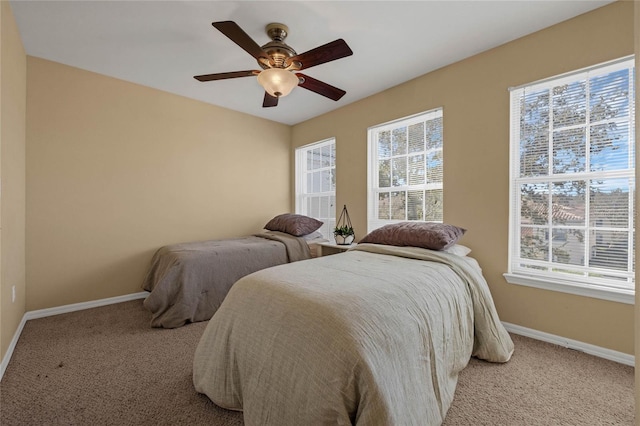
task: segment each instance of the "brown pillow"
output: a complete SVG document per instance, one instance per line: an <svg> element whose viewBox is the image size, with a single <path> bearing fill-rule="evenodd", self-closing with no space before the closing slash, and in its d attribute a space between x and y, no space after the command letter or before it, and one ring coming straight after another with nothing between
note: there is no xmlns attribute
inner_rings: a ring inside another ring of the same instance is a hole
<svg viewBox="0 0 640 426"><path fill-rule="evenodd" d="M424 248L435 250L444 250L455 244L463 235L467 230L453 225L440 223L428 222L402 222L400 223L386 225L371 232L358 242L363 243L368 243L398 246L408 246Z"/></svg>
<svg viewBox="0 0 640 426"><path fill-rule="evenodd" d="M309 234L320 228L323 224L323 222L313 218L303 215L286 213L277 216L272 219L265 225L265 229L273 231L285 232L294 236L301 236Z"/></svg>

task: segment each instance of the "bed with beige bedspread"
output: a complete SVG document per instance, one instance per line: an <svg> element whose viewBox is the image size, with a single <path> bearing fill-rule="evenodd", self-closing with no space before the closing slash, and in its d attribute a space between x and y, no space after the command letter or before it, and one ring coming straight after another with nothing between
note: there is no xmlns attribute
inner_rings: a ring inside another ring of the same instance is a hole
<svg viewBox="0 0 640 426"><path fill-rule="evenodd" d="M245 425L437 425L442 422L453 399L459 373L473 356L492 362L507 362L513 351L513 342L499 320L486 282L476 261L472 258L419 248L361 244L343 254L278 266L251 274L239 280L209 323L195 352L193 371L194 387L220 407L243 411Z"/></svg>

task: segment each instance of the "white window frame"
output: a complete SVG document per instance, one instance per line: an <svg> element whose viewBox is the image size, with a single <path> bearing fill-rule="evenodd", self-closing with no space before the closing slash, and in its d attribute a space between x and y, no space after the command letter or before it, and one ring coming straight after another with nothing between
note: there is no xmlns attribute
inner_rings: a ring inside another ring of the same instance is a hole
<svg viewBox="0 0 640 426"><path fill-rule="evenodd" d="M634 55L602 64L510 89L511 104L510 151L510 207L508 272L504 274L505 279L510 283L630 304L635 304L635 271L626 277L626 284L617 285L613 282L585 276L573 280L568 274L562 274L552 270L540 271L533 271L520 267L520 263L536 263L530 260L521 261L519 254L521 225L520 224L520 183L530 183L538 178L520 178L519 174L520 160L519 145L520 129L519 125L520 119L519 100L524 89L536 91L583 79L588 79L594 75L601 75L624 69L634 68ZM635 142L635 99L631 98L629 105L628 130L630 168L624 171L600 172L584 171L586 172L567 174L553 174L551 168L548 175L538 177L540 183L548 183L562 181L605 178L629 178L631 182L630 192L634 192L635 176L634 162ZM630 197L629 208L629 224L626 229L631 230L630 237L632 250L628 250L628 263L633 266L635 246L633 239L635 234L633 197ZM629 79L629 93L635 93L633 77ZM590 126L588 108L586 128ZM584 267L585 275L590 267ZM585 156L590 156L588 147ZM549 155L549 164L553 157ZM553 131L551 123L549 132ZM587 244L584 250L589 250ZM585 230L589 229L585 223Z"/></svg>
<svg viewBox="0 0 640 426"><path fill-rule="evenodd" d="M313 217L323 222L323 224L319 230L327 240L333 241L333 230L336 224L336 213L335 202L336 192L335 188L336 158L335 154L336 150L336 138L330 138L296 148L295 153L295 209L297 214L301 214ZM326 191L311 192L308 183L314 173L330 172L332 183ZM323 166L311 169L308 168L308 156L316 150L322 150L327 149L331 152L330 163L328 166ZM315 204L309 200L314 198L317 199L317 208L311 204Z"/></svg>
<svg viewBox="0 0 640 426"><path fill-rule="evenodd" d="M427 164L425 164L425 183L411 185L408 181L406 185L381 188L379 184L379 169L378 136L381 132L390 131L403 127L408 127L412 125L437 119L443 119L443 108L438 108L370 127L368 131L368 166L367 225L368 233L387 224L418 220L409 220L407 211L408 201L405 205L405 219L378 219L379 203L378 193L382 192L405 191L422 191L443 190L443 180L442 175L439 182L428 182L426 178L429 169ZM443 144L441 140L441 146L437 148L425 148L424 152L426 163L429 154L438 153L443 157ZM420 221L442 222L442 220L426 218ZM415 155L419 152L404 154L407 159L411 154ZM426 210L424 206L427 200L423 199L423 214ZM442 203L439 210L442 218ZM395 156L390 157L401 157L404 155Z"/></svg>

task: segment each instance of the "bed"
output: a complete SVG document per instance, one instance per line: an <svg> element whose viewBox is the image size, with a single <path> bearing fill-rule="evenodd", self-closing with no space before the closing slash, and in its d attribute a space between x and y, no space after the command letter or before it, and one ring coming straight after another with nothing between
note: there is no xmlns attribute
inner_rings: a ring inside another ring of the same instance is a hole
<svg viewBox="0 0 640 426"><path fill-rule="evenodd" d="M266 224L265 231L257 234L235 238L181 243L164 246L157 250L153 256L142 286L149 294L143 302L144 307L151 312L151 327L176 328L188 323L209 320L220 306L233 284L242 277L256 271L281 264L312 258L318 250L318 243L327 241L315 229L323 223L321 221L305 227L301 227L298 215L278 215ZM282 222L283 216L287 216L288 222ZM295 228L283 226L297 224ZM302 220L311 219L302 216Z"/></svg>
<svg viewBox="0 0 640 426"><path fill-rule="evenodd" d="M442 422L453 399L459 373L467 364L471 356L497 363L509 361L514 349L512 340L500 322L481 270L474 258L429 249L370 243L362 243L342 254L278 266L247 275L234 285L221 307L210 321L196 349L193 365L194 388L222 408L242 411L246 425L436 425Z"/></svg>

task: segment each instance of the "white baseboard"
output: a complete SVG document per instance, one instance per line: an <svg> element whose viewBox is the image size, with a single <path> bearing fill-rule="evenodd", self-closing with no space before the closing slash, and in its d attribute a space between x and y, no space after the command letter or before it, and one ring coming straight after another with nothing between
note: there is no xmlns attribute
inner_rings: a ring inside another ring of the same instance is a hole
<svg viewBox="0 0 640 426"><path fill-rule="evenodd" d="M26 313L22 318L15 333L5 354L0 365L0 381L2 378L8 365L21 333L27 320L26 319Z"/></svg>
<svg viewBox="0 0 640 426"><path fill-rule="evenodd" d="M25 325L28 320L51 316L87 309L139 299L146 298L149 292L143 290L143 292L86 302L79 303L44 309L26 312L23 316L6 352L0 364L0 381L5 372L17 343Z"/></svg>
<svg viewBox="0 0 640 426"><path fill-rule="evenodd" d="M134 300L146 298L150 293L146 291L142 292L92 301L73 304L27 312L24 314L27 320L40 318L82 310L124 302Z"/></svg>
<svg viewBox="0 0 640 426"><path fill-rule="evenodd" d="M539 331L513 324L502 322L507 331L512 333L558 345L567 348L575 350L630 366L635 366L635 356L586 343Z"/></svg>

